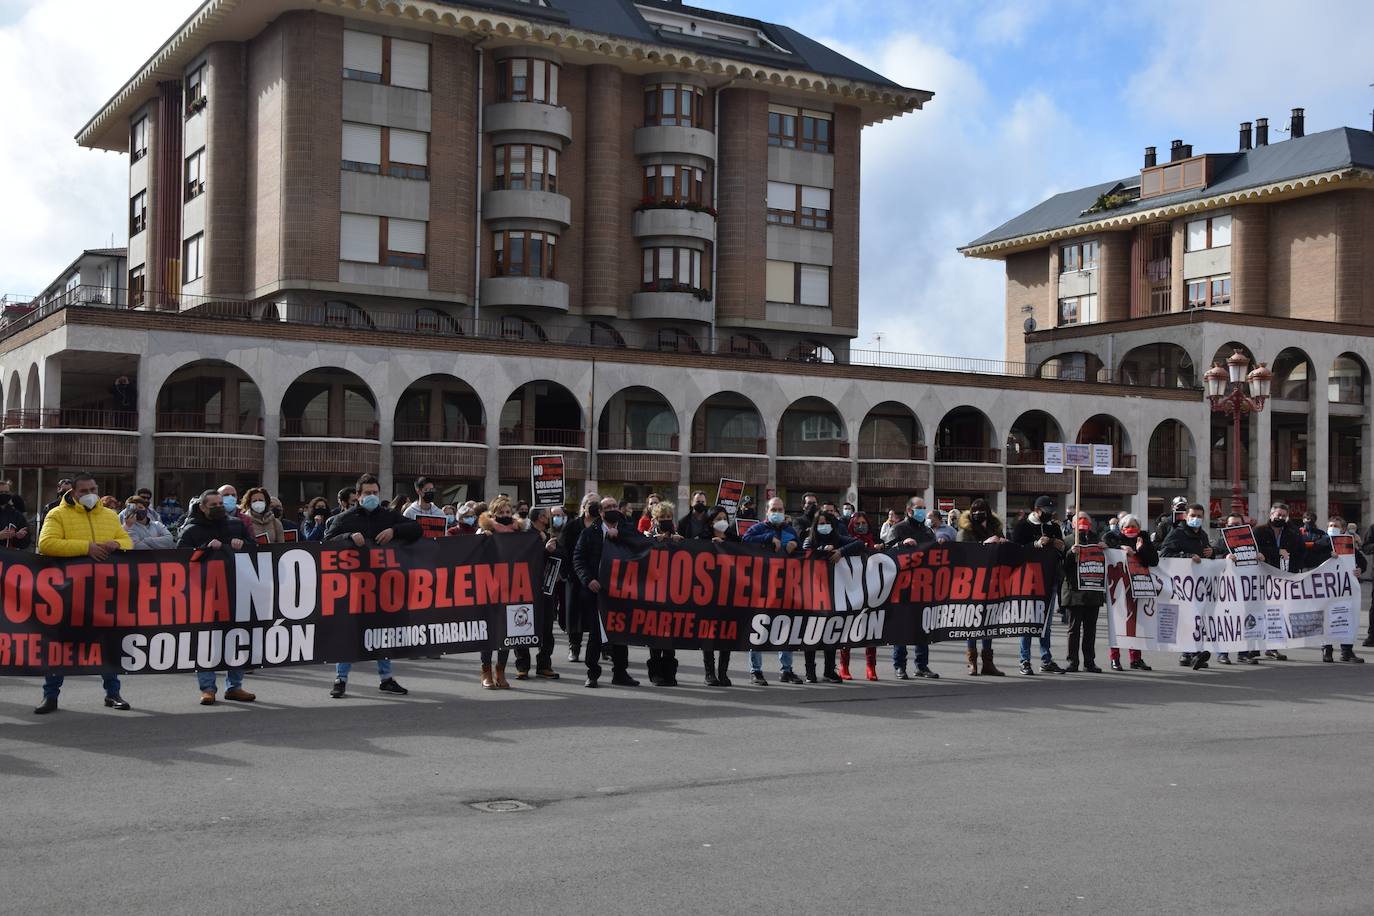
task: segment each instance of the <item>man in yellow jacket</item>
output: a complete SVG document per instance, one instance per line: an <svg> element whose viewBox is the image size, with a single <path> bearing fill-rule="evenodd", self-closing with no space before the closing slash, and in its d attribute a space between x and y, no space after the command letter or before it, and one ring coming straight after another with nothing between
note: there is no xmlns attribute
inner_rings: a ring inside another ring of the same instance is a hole
<svg viewBox="0 0 1374 916"><path fill-rule="evenodd" d="M116 551L133 549L131 540L116 512L100 505L99 487L89 472L74 476L71 489L64 494L58 505L47 513L40 532L38 552L42 556L72 558L87 556L101 562ZM33 712L42 715L56 711L64 675L50 674L45 677L42 702ZM102 680L105 691L104 706L119 710L129 710L131 705L120 696L120 682L117 674L103 674Z"/></svg>

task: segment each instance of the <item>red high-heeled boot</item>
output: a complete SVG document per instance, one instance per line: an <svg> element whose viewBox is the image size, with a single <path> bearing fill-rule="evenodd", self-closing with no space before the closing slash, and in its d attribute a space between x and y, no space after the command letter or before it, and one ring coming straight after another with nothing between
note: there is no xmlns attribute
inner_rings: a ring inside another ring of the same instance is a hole
<svg viewBox="0 0 1374 916"><path fill-rule="evenodd" d="M841 679L845 681L853 680L849 669L850 657L850 649L846 648L840 648L838 656L838 673Z"/></svg>
<svg viewBox="0 0 1374 916"><path fill-rule="evenodd" d="M865 647L866 675L867 681L878 681L878 676L876 668L877 658L877 648L873 646Z"/></svg>

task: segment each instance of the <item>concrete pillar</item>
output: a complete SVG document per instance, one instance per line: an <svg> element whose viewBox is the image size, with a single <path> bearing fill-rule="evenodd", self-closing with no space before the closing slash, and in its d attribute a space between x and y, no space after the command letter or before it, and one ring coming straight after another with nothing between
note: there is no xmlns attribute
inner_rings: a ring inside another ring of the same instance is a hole
<svg viewBox="0 0 1374 916"><path fill-rule="evenodd" d="M691 476L691 470L692 426L694 415L690 410L677 413L677 421L679 433L679 460L680 466L676 502L680 506L685 506L689 500L692 483Z"/></svg>
<svg viewBox="0 0 1374 916"><path fill-rule="evenodd" d="M850 479L850 485L842 500L858 505L859 499L859 438L862 427L862 418L855 420L851 418L845 421L849 434L848 447L849 451Z"/></svg>
<svg viewBox="0 0 1374 916"><path fill-rule="evenodd" d="M1188 425L1196 446L1196 489L1194 493L1188 494L1189 498L1200 503L1205 507L1209 507L1212 488L1211 465L1211 414L1209 408L1199 414L1199 419Z"/></svg>
<svg viewBox="0 0 1374 916"><path fill-rule="evenodd" d="M139 436L135 480L136 487L148 487L156 493L155 440L157 401L158 391L152 382L151 374L140 370L135 377L138 421L137 425Z"/></svg>
<svg viewBox="0 0 1374 916"><path fill-rule="evenodd" d="M264 399L263 410L264 455L263 461L262 484L270 493L280 495L279 450L279 437L281 426L279 408L274 406L275 402L269 402ZM333 493L324 495L332 500Z"/></svg>
<svg viewBox="0 0 1374 916"><path fill-rule="evenodd" d="M499 490L500 484L500 473L499 469L501 429L500 424L500 404L494 412L489 407L486 414L490 421L486 426L487 461L482 498L488 500L494 497Z"/></svg>
<svg viewBox="0 0 1374 916"><path fill-rule="evenodd" d="M62 405L62 364L59 358L55 356L51 356L44 359L41 370L42 379L39 395L33 400L39 409L52 410L59 410Z"/></svg>
<svg viewBox="0 0 1374 916"><path fill-rule="evenodd" d="M1317 515L1319 525L1324 526L1327 514L1330 485L1330 448L1329 407L1326 384L1316 384L1314 380L1309 386L1311 399L1308 416L1308 481L1307 488L1309 509Z"/></svg>
<svg viewBox="0 0 1374 916"><path fill-rule="evenodd" d="M395 411L382 409L379 401L378 417L379 457L378 478L381 491L385 499L394 494L394 464L392 443L394 439L394 419Z"/></svg>

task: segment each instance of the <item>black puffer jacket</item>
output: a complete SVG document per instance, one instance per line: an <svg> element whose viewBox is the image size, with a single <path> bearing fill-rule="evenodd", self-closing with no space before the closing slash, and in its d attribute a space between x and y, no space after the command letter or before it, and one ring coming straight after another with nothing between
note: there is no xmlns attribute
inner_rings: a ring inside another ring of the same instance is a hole
<svg viewBox="0 0 1374 916"><path fill-rule="evenodd" d="M212 520L205 515L201 506L197 503L191 511L179 532L177 544L178 548L202 549L212 541L219 540L224 547L229 547L232 540L236 538L244 541L246 546L252 544L243 524L235 515L227 515L224 519Z"/></svg>
<svg viewBox="0 0 1374 916"><path fill-rule="evenodd" d="M402 514L391 508L379 508L369 513L359 505L330 519L325 534L325 542L350 541L354 533L361 533L369 543L375 543L376 536L388 528L393 529L395 540L401 543L411 543L420 539L423 531L419 523L405 518Z"/></svg>

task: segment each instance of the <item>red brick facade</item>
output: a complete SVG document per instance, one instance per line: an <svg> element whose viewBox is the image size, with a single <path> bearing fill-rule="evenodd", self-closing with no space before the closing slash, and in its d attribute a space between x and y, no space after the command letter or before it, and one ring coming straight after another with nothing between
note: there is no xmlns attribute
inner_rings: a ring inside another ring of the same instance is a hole
<svg viewBox="0 0 1374 916"><path fill-rule="evenodd" d="M470 44L457 38L437 36L431 47L431 77L432 95L430 177L430 217L428 255L429 286L432 292L453 294L469 302L474 296L474 225L477 155L472 139L476 131L476 105L472 88L476 79L475 56Z"/></svg>
<svg viewBox="0 0 1374 916"><path fill-rule="evenodd" d="M767 125L768 121L768 95L760 90L731 88L720 93L719 189L718 194L716 310L718 322L727 323L732 319L763 320L766 316L766 275L767 243L766 200L768 173Z"/></svg>

